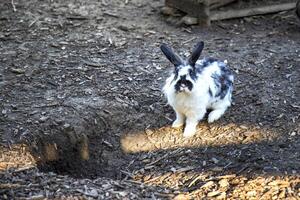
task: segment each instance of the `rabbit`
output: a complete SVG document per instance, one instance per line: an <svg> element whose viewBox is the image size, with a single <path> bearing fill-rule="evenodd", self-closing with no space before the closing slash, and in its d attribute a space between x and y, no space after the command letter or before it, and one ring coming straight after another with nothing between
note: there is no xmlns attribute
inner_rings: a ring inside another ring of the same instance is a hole
<svg viewBox="0 0 300 200"><path fill-rule="evenodd" d="M204 47L204 41L199 41L186 61L178 55L169 47L164 43L159 47L166 57L175 67L173 72L169 78L168 77L162 90L166 97L167 97L168 103L175 111L176 115L176 119L171 126L175 128L185 125L183 136L186 137L192 137L196 132L197 122L203 119L208 109L212 110L208 116L208 123L211 123L219 119L225 112L230 105L231 107L234 76L227 63L227 60L223 61L220 61L214 58L206 58L198 60Z"/></svg>

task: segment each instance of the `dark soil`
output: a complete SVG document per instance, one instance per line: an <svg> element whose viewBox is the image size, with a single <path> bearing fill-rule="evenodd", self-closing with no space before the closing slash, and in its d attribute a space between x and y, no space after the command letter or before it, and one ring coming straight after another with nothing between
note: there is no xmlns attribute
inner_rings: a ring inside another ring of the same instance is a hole
<svg viewBox="0 0 300 200"><path fill-rule="evenodd" d="M0 1L0 148L0 198L79 198L116 198L129 199L154 198L165 199L175 197L184 199L191 198L252 198L299 198L300 176L300 51L300 27L293 11L270 15L215 22L209 28L187 27L179 24L180 16L163 16L160 12L164 1L125 0L105 1L20 0L14 2ZM187 55L198 40L204 40L206 46L203 55L227 60L235 74L234 104L218 122L211 124L200 122L196 136L190 139L183 139L181 129L172 129L170 125L175 116L161 92L161 88L172 67L159 50L159 45L163 42L170 44L182 55Z"/></svg>

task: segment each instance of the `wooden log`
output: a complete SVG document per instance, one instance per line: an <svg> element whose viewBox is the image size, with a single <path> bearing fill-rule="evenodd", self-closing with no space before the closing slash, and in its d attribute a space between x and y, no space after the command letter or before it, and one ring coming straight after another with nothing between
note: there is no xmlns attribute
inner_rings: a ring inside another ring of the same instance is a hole
<svg viewBox="0 0 300 200"><path fill-rule="evenodd" d="M215 21L216 20L222 20L227 19L238 18L256 15L261 15L266 14L279 12L288 10L295 9L296 5L296 2L292 3L285 3L281 4L264 6L251 8L237 10L217 11L211 12L210 19Z"/></svg>

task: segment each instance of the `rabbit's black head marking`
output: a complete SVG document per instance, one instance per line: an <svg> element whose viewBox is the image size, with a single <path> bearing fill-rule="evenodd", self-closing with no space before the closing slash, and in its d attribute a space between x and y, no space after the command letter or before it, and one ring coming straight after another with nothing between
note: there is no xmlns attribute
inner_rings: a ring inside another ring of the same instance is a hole
<svg viewBox="0 0 300 200"><path fill-rule="evenodd" d="M174 77L173 81L176 82L175 87L176 92L187 92L192 90L194 84L197 79L197 70L195 66L197 65L196 63L199 58L204 47L204 41L203 43L202 41L197 43L188 59L186 60L183 59L178 55L169 47L165 44L161 44L161 49L164 54L169 61L173 64L175 68L174 73Z"/></svg>

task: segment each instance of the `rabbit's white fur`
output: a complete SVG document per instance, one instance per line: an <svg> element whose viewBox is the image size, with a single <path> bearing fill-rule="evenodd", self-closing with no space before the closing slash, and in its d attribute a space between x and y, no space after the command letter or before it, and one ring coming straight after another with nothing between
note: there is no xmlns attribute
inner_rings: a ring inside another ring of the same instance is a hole
<svg viewBox="0 0 300 200"><path fill-rule="evenodd" d="M186 124L184 131L184 137L190 137L195 134L197 125L199 120L202 120L206 113L207 109L212 109L208 117L208 122L210 123L220 118L231 104L231 91L227 92L226 96L222 99L219 97L213 97L216 95L210 95L208 91L210 90L212 94L216 94L218 89L212 77L213 74L221 75L221 68L217 65L221 62L217 61L212 63L208 66L203 69L203 70L198 76L196 81L188 80L194 82L194 87L190 92L189 90L182 92L176 92L175 87L176 81L174 81L175 75L174 73L167 79L165 84L163 88L163 91L167 98L169 104L172 106L176 113L176 120L173 122L172 127L179 127ZM189 67L183 66L178 75L187 74ZM204 60L198 60L196 64L201 64ZM233 83L233 77L232 75L228 77ZM224 64L228 63L224 60Z"/></svg>

